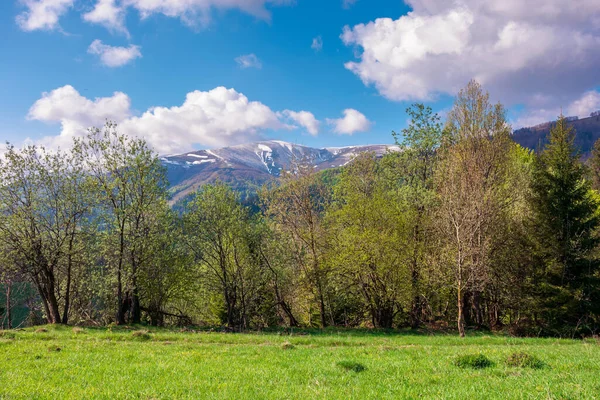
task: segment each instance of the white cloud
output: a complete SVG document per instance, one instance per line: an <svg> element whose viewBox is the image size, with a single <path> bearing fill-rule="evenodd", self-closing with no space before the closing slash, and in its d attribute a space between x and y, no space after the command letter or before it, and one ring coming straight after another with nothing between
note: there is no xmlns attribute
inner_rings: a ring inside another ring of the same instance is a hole
<svg viewBox="0 0 600 400"><path fill-rule="evenodd" d="M311 48L317 52L319 52L322 50L323 46L323 41L321 36L320 36L313 38L311 46Z"/></svg>
<svg viewBox="0 0 600 400"><path fill-rule="evenodd" d="M600 110L600 93L596 91L588 91L580 98L571 103L567 109L568 116L569 115L579 116L581 118L590 116L591 113Z"/></svg>
<svg viewBox="0 0 600 400"><path fill-rule="evenodd" d="M327 123L332 126L334 133L351 135L357 132L364 132L369 130L372 124L362 113L354 109L347 109L343 111L344 117L337 119L326 119Z"/></svg>
<svg viewBox="0 0 600 400"><path fill-rule="evenodd" d="M236 63L242 68L246 69L247 68L252 68L261 69L262 67L262 63L255 54L249 54L247 55L243 55L236 58L235 59Z"/></svg>
<svg viewBox="0 0 600 400"><path fill-rule="evenodd" d="M125 25L125 18L126 12L125 7L118 5L117 4L116 0L98 0L92 10L84 14L83 15L83 19L88 22L101 25L112 31L122 33L129 37L129 33Z"/></svg>
<svg viewBox="0 0 600 400"><path fill-rule="evenodd" d="M88 48L88 53L98 55L103 64L109 67L119 67L127 64L137 58L142 57L140 47L135 45L131 45L128 47L115 47L103 44L100 40L94 40Z"/></svg>
<svg viewBox="0 0 600 400"><path fill-rule="evenodd" d="M59 28L59 18L67 12L72 7L75 0L21 0L21 3L28 9L16 17L16 21L20 28L25 31L44 30L51 30Z"/></svg>
<svg viewBox="0 0 600 400"><path fill-rule="evenodd" d="M560 0L514 0L492 1L470 0L407 0L414 10L397 19L383 18L364 24L344 28L341 38L346 45L353 45L362 50L357 60L346 63L346 68L353 72L367 85L374 85L381 94L390 100L433 100L440 94L454 94L472 78L479 80L495 97L508 104L522 104L529 108L547 109L571 102L600 82L600 2L596 0L581 0L574 4Z"/></svg>
<svg viewBox="0 0 600 400"><path fill-rule="evenodd" d="M283 116L288 118L292 120L296 123L305 128L307 132L314 136L318 135L320 126L320 121L318 121L312 113L307 111L301 111L297 112L289 110L284 110L282 113Z"/></svg>
<svg viewBox="0 0 600 400"><path fill-rule="evenodd" d="M41 98L34 103L28 114L28 119L50 122L60 122L63 127L59 136L45 138L41 143L55 147L67 147L71 145L73 137L80 136L85 133L86 129L91 126L102 126L107 119L122 121L130 116L130 98L122 92L116 92L111 96L91 100L84 97L72 86L68 85L42 94Z"/></svg>
<svg viewBox="0 0 600 400"><path fill-rule="evenodd" d="M205 26L209 24L214 10L224 10L235 9L265 21L270 21L271 14L267 6L276 6L289 4L293 3L293 0L123 0L122 5L133 8L138 12L142 19L147 18L155 14L160 14L170 17L181 19L186 25L193 26Z"/></svg>
<svg viewBox="0 0 600 400"><path fill-rule="evenodd" d="M589 117L591 113L600 109L600 92L592 90L585 93L579 98L575 100L562 109L560 106L548 108L539 108L526 111L521 115L517 119L514 123L514 128L529 127L534 126L540 123L556 120L561 113L567 116L577 116L581 118Z"/></svg>
<svg viewBox="0 0 600 400"><path fill-rule="evenodd" d="M344 9L348 9L354 5L358 0L343 0L342 3L342 5Z"/></svg>
<svg viewBox="0 0 600 400"><path fill-rule="evenodd" d="M144 19L156 14L161 14L168 17L178 18L187 25L193 27L208 25L211 22L213 11L237 10L265 21L270 21L271 17L270 7L294 4L294 0L95 0L93 9L83 14L83 19L88 22L102 25L112 31L129 35L125 23L125 19L128 8L132 8ZM50 30L59 28L59 18L67 12L74 4L76 0L20 0L28 10L17 16L16 20L22 30L31 31L41 29Z"/></svg>
<svg viewBox="0 0 600 400"><path fill-rule="evenodd" d="M190 151L195 145L210 147L217 147L244 143L262 138L267 130L283 129L287 130L295 128L283 122L289 118L312 133L318 131L318 122L311 113L304 111L297 112L289 110L275 112L262 103L250 100L244 95L233 89L218 87L209 91L194 91L187 94L184 102L180 106L164 107L152 107L139 116L132 116L130 100L126 94L117 91L111 96L91 100L84 97L71 86L64 86L43 95L30 109L28 118L49 123L59 122L63 128L58 136L46 137L40 142L49 147L69 146L74 136L83 136L89 126L102 126L107 119L117 121L121 132L143 138L157 151L162 154Z"/></svg>
<svg viewBox="0 0 600 400"><path fill-rule="evenodd" d="M181 106L169 107L156 107L148 110L142 116L129 119L120 126L125 132L143 137L158 150L164 153L169 153L187 150L194 144L212 147L243 143L259 138L264 130L285 128L275 113L267 106L259 102L251 101L245 96L232 89L219 87L207 92L195 91L187 94L184 102Z"/></svg>

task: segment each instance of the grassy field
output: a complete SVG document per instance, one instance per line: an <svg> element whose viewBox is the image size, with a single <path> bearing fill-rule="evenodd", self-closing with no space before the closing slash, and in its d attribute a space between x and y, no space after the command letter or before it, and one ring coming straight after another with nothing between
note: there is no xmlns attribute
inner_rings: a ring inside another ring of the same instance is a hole
<svg viewBox="0 0 600 400"><path fill-rule="evenodd" d="M548 339L522 339L482 335L461 339L456 336L333 330L317 332L236 334L164 330L118 329L87 329L64 327L41 327L0 333L0 399L94 399L313 399L417 399L587 399L600 398L600 344L595 341L579 341ZM534 362L519 364L526 352ZM508 365L506 360L518 354L516 365Z"/></svg>

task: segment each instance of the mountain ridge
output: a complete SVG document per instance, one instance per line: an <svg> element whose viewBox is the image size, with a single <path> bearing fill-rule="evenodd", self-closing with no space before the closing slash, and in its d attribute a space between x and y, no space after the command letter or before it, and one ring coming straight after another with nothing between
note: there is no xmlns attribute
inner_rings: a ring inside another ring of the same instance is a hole
<svg viewBox="0 0 600 400"><path fill-rule="evenodd" d="M398 151L399 147L391 144L361 145L317 148L295 144L279 140L267 140L214 149L192 151L177 155L163 156L160 159L167 169L167 177L171 185L172 201L176 202L195 191L203 185L209 183L213 183L218 180L228 184L237 190L246 191L250 188L257 188L278 178L282 171L290 168L294 160L306 159L312 164L316 171L341 167L348 164L358 153L373 151L379 157L388 151Z"/></svg>
<svg viewBox="0 0 600 400"><path fill-rule="evenodd" d="M220 181L226 183L236 190L241 192L254 191L265 184L277 180L282 170L289 169L293 161L305 158L311 162L316 171L341 167L348 164L358 153L372 150L380 158L386 151L399 151L399 146L391 144L380 144L317 148L278 140L264 140L243 144L213 149L191 151L186 153L164 156L160 158L167 171L167 177L170 183L173 204L200 188L204 184ZM596 140L600 139L600 113L597 112L586 118L569 117L567 124L576 130L575 145L579 148L583 159L588 158ZM557 121L550 121L538 125L518 129L513 132L513 139L522 146L538 151L547 141L548 134Z"/></svg>

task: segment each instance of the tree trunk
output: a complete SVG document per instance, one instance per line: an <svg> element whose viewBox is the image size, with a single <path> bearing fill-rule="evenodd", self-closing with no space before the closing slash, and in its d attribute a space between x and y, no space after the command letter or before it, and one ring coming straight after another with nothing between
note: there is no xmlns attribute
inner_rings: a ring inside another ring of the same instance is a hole
<svg viewBox="0 0 600 400"><path fill-rule="evenodd" d="M419 226L420 222L420 214L414 227L413 234L414 247L413 251L412 262L411 281L411 285L414 296L410 313L410 324L412 329L417 329L420 324L421 298L418 293L419 275L418 250L417 246L420 240L420 231Z"/></svg>
<svg viewBox="0 0 600 400"><path fill-rule="evenodd" d="M47 311L47 320L48 324L60 324L61 320L58 302L53 290L47 289L42 297L43 302L45 303L45 307Z"/></svg>
<svg viewBox="0 0 600 400"><path fill-rule="evenodd" d="M70 238L69 245L69 250L67 266L67 280L65 292L65 299L62 320L62 324L68 324L68 319L70 304L71 277L72 267L72 254L74 238L74 234L72 234Z"/></svg>
<svg viewBox="0 0 600 400"><path fill-rule="evenodd" d="M297 320L293 314L290 308L284 300L283 299L279 301L280 305L284 312L288 317L289 321L289 326L292 327L296 327L299 325Z"/></svg>
<svg viewBox="0 0 600 400"><path fill-rule="evenodd" d="M141 322L141 316L140 303L139 296L137 288L134 288L132 299L132 308L131 312L132 322L134 324L140 324Z"/></svg>
<svg viewBox="0 0 600 400"><path fill-rule="evenodd" d="M457 319L458 329L460 337L465 337L465 330L464 307L464 296L463 294L461 285L459 283L458 290L457 302L458 312L458 317Z"/></svg>
<svg viewBox="0 0 600 400"><path fill-rule="evenodd" d="M320 309L321 327L324 328L327 326L326 317L325 306L324 297L321 289L319 289L319 299L320 305L319 303Z"/></svg>
<svg viewBox="0 0 600 400"><path fill-rule="evenodd" d="M6 309L7 327L8 329L12 329L12 314L11 310L12 306L11 301L11 292L12 286L11 282L7 282L6 297Z"/></svg>

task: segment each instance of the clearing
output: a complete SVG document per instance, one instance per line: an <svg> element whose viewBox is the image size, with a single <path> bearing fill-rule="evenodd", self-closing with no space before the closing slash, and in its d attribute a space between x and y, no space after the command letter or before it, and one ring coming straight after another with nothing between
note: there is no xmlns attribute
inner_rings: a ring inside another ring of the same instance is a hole
<svg viewBox="0 0 600 400"><path fill-rule="evenodd" d="M414 399L418 398L449 399L591 399L600 397L600 344L595 340L523 339L481 334L464 339L442 334L431 336L412 333L329 329L324 331L306 331L232 334L201 331L196 332L139 327L106 329L45 326L12 331L0 331L0 398L13 399L29 398L44 399L200 399L349 399Z"/></svg>

